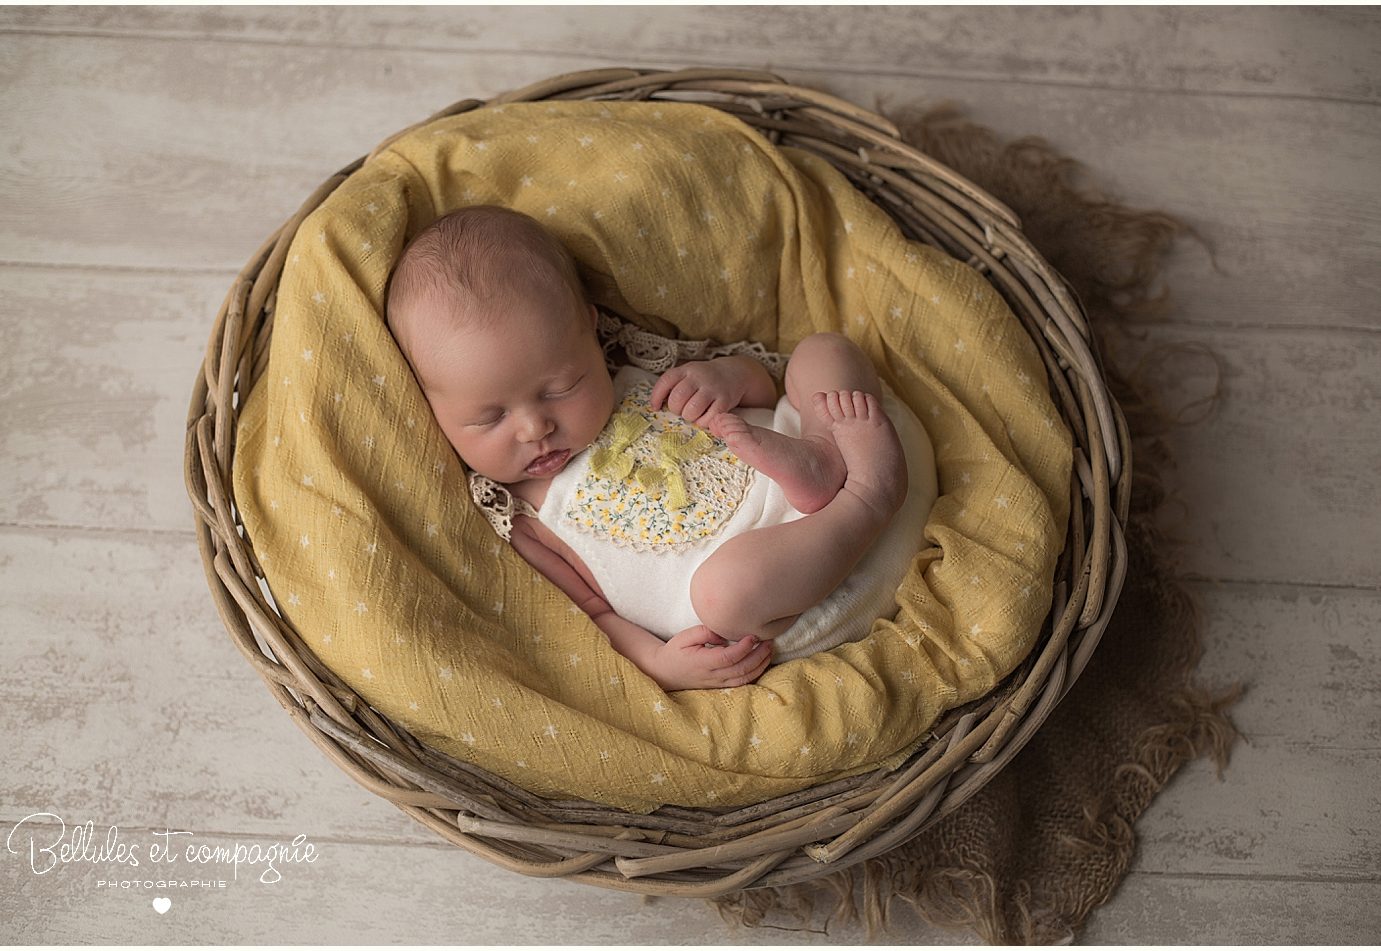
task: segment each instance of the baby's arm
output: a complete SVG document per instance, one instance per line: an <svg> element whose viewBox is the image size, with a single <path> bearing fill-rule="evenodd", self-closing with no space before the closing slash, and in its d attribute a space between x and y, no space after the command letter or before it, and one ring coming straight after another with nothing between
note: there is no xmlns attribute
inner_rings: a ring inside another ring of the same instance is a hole
<svg viewBox="0 0 1381 951"><path fill-rule="evenodd" d="M649 403L653 410L667 409L698 425L703 425L716 415L741 407L773 408L778 402L776 385L771 375L761 363L745 354L683 364L665 372L658 380L650 394Z"/></svg>
<svg viewBox="0 0 1381 951"><path fill-rule="evenodd" d="M617 614L568 561L539 538L526 517L516 518L511 539L516 551L538 571L559 587L605 633L613 647L666 690L695 689L738 686L754 681L770 663L772 644L749 637L732 644L701 625L686 629L667 642Z"/></svg>

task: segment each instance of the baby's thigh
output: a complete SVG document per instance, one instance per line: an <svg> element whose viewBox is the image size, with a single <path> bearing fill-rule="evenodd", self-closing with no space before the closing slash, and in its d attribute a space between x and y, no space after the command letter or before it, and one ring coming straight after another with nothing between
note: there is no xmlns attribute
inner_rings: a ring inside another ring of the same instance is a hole
<svg viewBox="0 0 1381 951"><path fill-rule="evenodd" d="M696 571L692 577L690 594L692 605L701 623L725 637L737 638L753 634L763 638L776 636L790 626L790 622L818 596L818 592L803 590L798 575L782 560L780 546L773 541L771 529L757 529L732 538L719 547Z"/></svg>

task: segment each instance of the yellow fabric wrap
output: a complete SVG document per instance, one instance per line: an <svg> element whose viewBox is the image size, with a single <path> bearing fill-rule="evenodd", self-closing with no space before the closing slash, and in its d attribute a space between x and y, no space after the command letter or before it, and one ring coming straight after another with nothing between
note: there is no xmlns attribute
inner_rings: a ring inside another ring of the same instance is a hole
<svg viewBox="0 0 1381 951"><path fill-rule="evenodd" d="M277 604L311 649L370 704L429 744L544 796L593 800L639 812L664 804L739 806L902 760L942 711L986 693L1030 651L1050 605L1053 573L1067 521L1072 438L1055 412L1038 353L998 294L971 268L903 236L890 218L822 159L774 145L738 120L712 108L689 104L542 102L483 108L428 124L396 140L356 171L305 220L291 246L279 286L268 368L248 398L240 421L234 475L237 503ZM537 217L573 250L596 301L656 332L688 339L755 340L784 353L810 333L835 330L858 342L926 426L935 445L941 495L922 531L926 542L900 590L896 620L877 620L868 639L770 669L751 687L667 694L612 648L599 630L492 530L468 493L466 472L444 438L382 318L387 278L406 241L442 212L477 203L500 203Z"/></svg>

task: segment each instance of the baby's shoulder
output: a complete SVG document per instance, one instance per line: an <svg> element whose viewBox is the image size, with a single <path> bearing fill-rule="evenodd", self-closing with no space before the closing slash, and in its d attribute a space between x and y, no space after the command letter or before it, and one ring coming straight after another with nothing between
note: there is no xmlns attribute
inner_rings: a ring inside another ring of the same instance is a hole
<svg viewBox="0 0 1381 951"><path fill-rule="evenodd" d="M515 500L520 500L525 502L535 510L540 510L546 498L551 486L551 479L542 479L540 480L526 480L520 483L511 484L506 487Z"/></svg>

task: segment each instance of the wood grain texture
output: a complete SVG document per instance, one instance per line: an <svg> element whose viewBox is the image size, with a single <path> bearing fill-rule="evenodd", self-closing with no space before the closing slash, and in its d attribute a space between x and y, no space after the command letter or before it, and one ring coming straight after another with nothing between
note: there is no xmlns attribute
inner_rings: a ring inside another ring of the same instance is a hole
<svg viewBox="0 0 1381 951"><path fill-rule="evenodd" d="M214 38L225 42L438 50L468 53L503 52L543 60L555 54L581 56L588 63L677 60L689 65L768 65L772 68L829 68L878 75L943 76L1030 83L1329 98L1376 102L1381 96L1375 63L1381 51L1381 18L1368 9L1272 9L1268 10L1103 8L1082 10L1022 7L670 7L644 9L559 6L434 8L376 7L267 10L251 7L200 8L9 9L0 14L0 29L87 35L134 35L181 39Z"/></svg>
<svg viewBox="0 0 1381 951"><path fill-rule="evenodd" d="M1313 883L1253 878L1234 879L1173 875L1130 874L1112 900L1090 918L1090 925L1079 937L1079 943L1093 945L1205 945L1372 944L1381 928L1381 886L1374 884Z"/></svg>
<svg viewBox="0 0 1381 951"><path fill-rule="evenodd" d="M1240 876L1292 876L1311 880L1374 881L1381 862L1381 714L1375 699L1381 692L1381 647L1372 633L1381 628L1381 594L1353 589L1198 583L1190 587L1204 608L1205 652L1197 679L1218 687L1241 681L1247 692L1230 714L1243 736L1220 780L1208 761L1193 762L1160 794L1137 827L1140 846L1133 867L1147 872Z"/></svg>
<svg viewBox="0 0 1381 951"><path fill-rule="evenodd" d="M334 48L304 47L286 61L280 47L187 39L0 34L0 104L14 133L14 145L0 156L0 198L9 212L0 223L0 261L103 266L235 270L321 181L401 127L465 96L486 96L589 63L555 53L541 64L488 51L465 55L367 48L343 57ZM1135 205L1160 208L1188 219L1217 247L1217 273L1204 249L1186 245L1168 276L1175 286L1201 289L1183 300L1176 319L1207 324L1381 327L1381 312L1371 304L1381 292L1381 279L1373 263L1381 241L1381 217L1370 197L1381 192L1381 129L1371 105L1105 89L837 73L818 68L790 71L786 76L870 106L968 102L971 117L1013 137L1036 132L1099 171L1098 179Z"/></svg>

